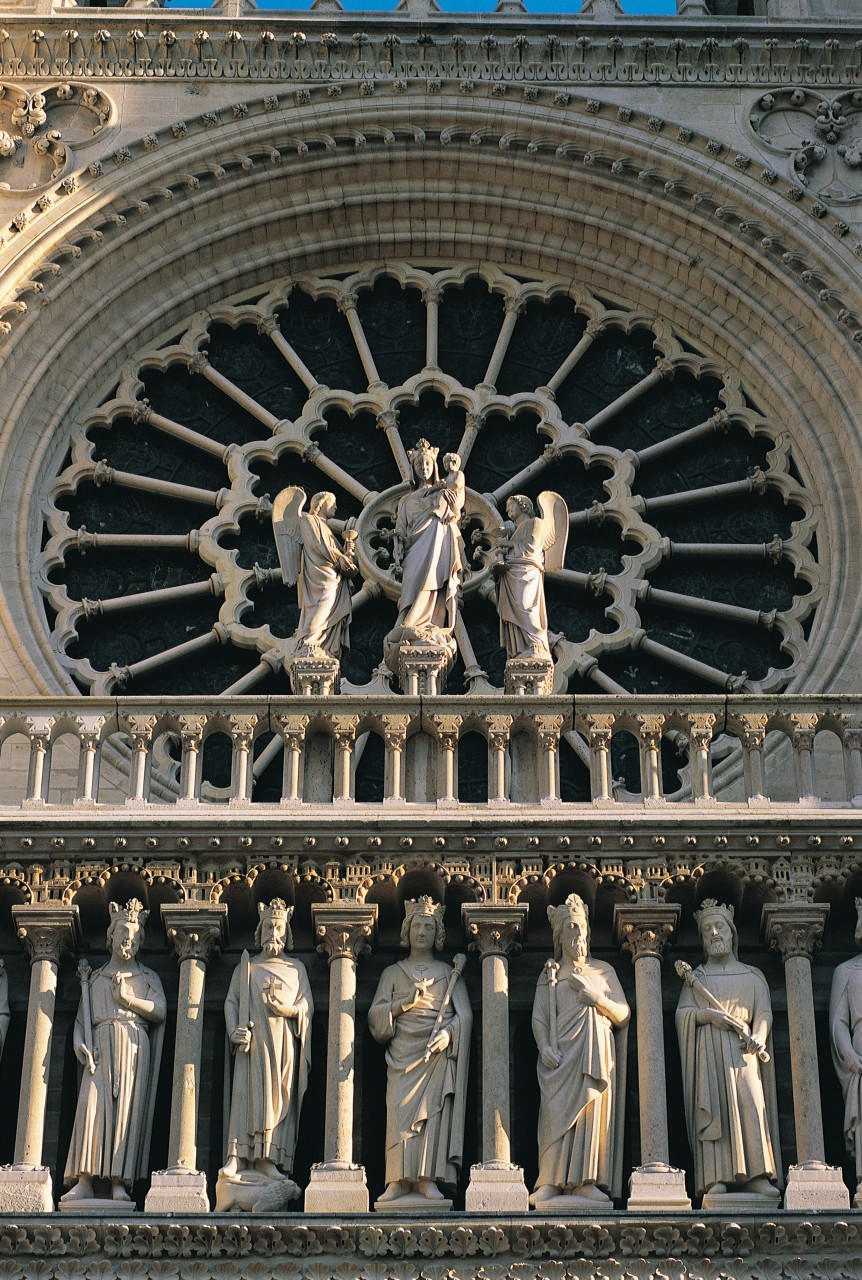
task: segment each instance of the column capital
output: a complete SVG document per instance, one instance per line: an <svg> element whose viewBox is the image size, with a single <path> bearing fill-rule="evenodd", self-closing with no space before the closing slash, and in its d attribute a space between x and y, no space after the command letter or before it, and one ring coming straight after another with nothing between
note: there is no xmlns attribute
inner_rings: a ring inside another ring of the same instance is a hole
<svg viewBox="0 0 862 1280"><path fill-rule="evenodd" d="M376 937L378 904L337 903L313 903L311 909L317 951L325 956L330 964L335 959L351 958L354 962L362 955L369 954Z"/></svg>
<svg viewBox="0 0 862 1280"><path fill-rule="evenodd" d="M222 903L180 904L162 904L161 916L165 933L180 963L190 959L207 962L213 950L220 949L227 940L227 904Z"/></svg>
<svg viewBox="0 0 862 1280"><path fill-rule="evenodd" d="M614 910L614 936L621 948L631 954L634 963L647 955L661 959L666 944L676 932L681 914L681 905L673 903L657 903L617 904Z"/></svg>
<svg viewBox="0 0 862 1280"><path fill-rule="evenodd" d="M29 905L18 904L12 907L13 918L19 940L26 951L31 964L39 960L47 960L58 966L62 954L69 951L74 952L83 944L78 905L68 905L52 902Z"/></svg>
<svg viewBox="0 0 862 1280"><path fill-rule="evenodd" d="M822 943L824 931L830 908L828 903L813 903L792 900L787 902L763 904L761 920L763 932L770 949L778 952L785 964L789 959L800 957L811 959Z"/></svg>
<svg viewBox="0 0 862 1280"><path fill-rule="evenodd" d="M468 949L477 952L483 960L490 955L510 956L519 952L526 938L529 907L527 903L513 904L475 904L467 903L462 905L462 923L467 940Z"/></svg>

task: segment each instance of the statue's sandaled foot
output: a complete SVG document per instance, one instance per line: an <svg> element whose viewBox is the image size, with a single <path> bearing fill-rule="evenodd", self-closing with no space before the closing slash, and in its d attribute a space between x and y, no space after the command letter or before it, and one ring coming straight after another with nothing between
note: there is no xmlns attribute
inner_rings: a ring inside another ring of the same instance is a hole
<svg viewBox="0 0 862 1280"><path fill-rule="evenodd" d="M545 1185L536 1188L530 1196L530 1204L535 1207L549 1200L553 1199L562 1195L562 1187L551 1185Z"/></svg>
<svg viewBox="0 0 862 1280"><path fill-rule="evenodd" d="M727 1191L727 1184L722 1182L717 1182L708 1187L705 1194L725 1194Z"/></svg>
<svg viewBox="0 0 862 1280"><path fill-rule="evenodd" d="M113 1201L123 1203L133 1203L131 1198L122 1180L113 1180L112 1185L112 1193L111 1197Z"/></svg>
<svg viewBox="0 0 862 1280"><path fill-rule="evenodd" d="M235 1156L231 1156L222 1167L219 1171L219 1176L232 1177L236 1177L240 1171L240 1160Z"/></svg>
<svg viewBox="0 0 862 1280"><path fill-rule="evenodd" d="M585 1199L593 1201L603 1204L611 1204L610 1197L596 1185L592 1183L584 1183L570 1188L566 1188L564 1193L580 1199Z"/></svg>
<svg viewBox="0 0 862 1280"><path fill-rule="evenodd" d="M762 1175L751 1180L744 1185L744 1191L761 1195L774 1195L776 1189L766 1176Z"/></svg>
<svg viewBox="0 0 862 1280"><path fill-rule="evenodd" d="M78 1180L69 1191L64 1194L61 1198L61 1203L70 1203L79 1200L90 1199L94 1197L94 1191L91 1177L87 1175L81 1175Z"/></svg>
<svg viewBox="0 0 862 1280"><path fill-rule="evenodd" d="M378 1203L388 1203L397 1200L409 1193L409 1183L399 1181L395 1181L388 1184L382 1195L378 1198Z"/></svg>
<svg viewBox="0 0 862 1280"><path fill-rule="evenodd" d="M428 1200L441 1201L445 1198L433 1179L421 1178L417 1180L416 1187L417 1192Z"/></svg>

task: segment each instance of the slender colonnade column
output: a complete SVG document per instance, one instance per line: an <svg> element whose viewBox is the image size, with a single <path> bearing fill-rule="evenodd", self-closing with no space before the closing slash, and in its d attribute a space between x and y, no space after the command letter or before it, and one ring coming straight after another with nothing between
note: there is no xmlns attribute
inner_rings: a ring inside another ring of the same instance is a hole
<svg viewBox="0 0 862 1280"><path fill-rule="evenodd" d="M0 1214L29 1212L46 1213L54 1210L50 1169L43 1164L43 1149L58 973L60 958L64 952L74 952L82 942L78 907L47 903L13 906L12 913L18 936L29 957L31 969L24 1051L13 1166L0 1170Z"/></svg>
<svg viewBox="0 0 862 1280"><path fill-rule="evenodd" d="M614 914L614 933L622 948L631 954L635 971L641 1165L632 1171L628 1209L691 1209L691 1202L686 1193L684 1172L669 1165L669 1151L661 978L662 954L666 943L676 930L681 912L679 904L648 903L632 905L617 904Z"/></svg>
<svg viewBox="0 0 862 1280"><path fill-rule="evenodd" d="M762 913L763 930L771 950L778 951L784 964L789 1029L797 1162L788 1171L784 1208L796 1211L823 1210L845 1210L850 1207L849 1194L840 1169L826 1164L820 1095L820 1078L817 1052L811 963L813 954L821 945L829 908L828 904L792 901L765 904Z"/></svg>
<svg viewBox="0 0 862 1280"><path fill-rule="evenodd" d="M333 903L311 905L317 950L328 958L329 966L329 1013L326 1078L324 1161L312 1167L304 1208L311 1212L368 1212L370 1206L364 1166L353 1161L354 1136L353 1132L355 1039L356 1027L356 964L359 956L370 952L375 935L378 908L376 904Z"/></svg>
<svg viewBox="0 0 862 1280"><path fill-rule="evenodd" d="M462 919L469 949L480 954L482 970L482 1162L472 1167L465 1202L467 1211L528 1211L529 1201L522 1168L512 1163L510 1136L509 1008L508 957L520 951L526 936L528 904L463 904Z"/></svg>
<svg viewBox="0 0 862 1280"><path fill-rule="evenodd" d="M163 926L178 959L180 969L177 1008L177 1027L174 1054L167 1170L153 1172L151 1186L144 1202L147 1213L207 1212L210 1208L205 1173L197 1169L197 1122L202 1050L205 976L207 962L212 951L223 946L227 932L227 905L222 903L164 904L161 909Z"/></svg>

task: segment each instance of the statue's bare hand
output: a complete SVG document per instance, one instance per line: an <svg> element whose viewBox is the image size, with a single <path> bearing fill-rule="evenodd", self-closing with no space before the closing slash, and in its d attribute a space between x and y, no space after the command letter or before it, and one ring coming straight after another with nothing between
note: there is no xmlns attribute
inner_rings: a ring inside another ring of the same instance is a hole
<svg viewBox="0 0 862 1280"><path fill-rule="evenodd" d="M230 1042L243 1052L248 1052L252 1039L252 1031L246 1026L239 1026L231 1033Z"/></svg>
<svg viewBox="0 0 862 1280"><path fill-rule="evenodd" d="M451 1036L447 1028L441 1028L430 1040L427 1047L430 1053L435 1053L445 1051L449 1046L451 1042Z"/></svg>
<svg viewBox="0 0 862 1280"><path fill-rule="evenodd" d="M80 1064L94 1074L99 1058L98 1050L90 1051L85 1044L77 1044L74 1049L75 1055Z"/></svg>
<svg viewBox="0 0 862 1280"><path fill-rule="evenodd" d="M129 1003L133 996L133 992L126 986L126 975L119 973L113 976L113 985L114 997L121 1006L128 1008L130 1007Z"/></svg>
<svg viewBox="0 0 862 1280"><path fill-rule="evenodd" d="M277 1016L285 1018L295 1018L299 1015L296 1007L288 1003L271 990L264 990L262 994L262 999L268 1010Z"/></svg>
<svg viewBox="0 0 862 1280"><path fill-rule="evenodd" d="M558 1067L562 1060L561 1055L557 1049L547 1046L541 1050L541 1058L543 1065L547 1068L552 1070Z"/></svg>
<svg viewBox="0 0 862 1280"><path fill-rule="evenodd" d="M578 1001L582 1006L590 1008L597 1008L599 1005L599 999L586 987L581 987L576 993Z"/></svg>

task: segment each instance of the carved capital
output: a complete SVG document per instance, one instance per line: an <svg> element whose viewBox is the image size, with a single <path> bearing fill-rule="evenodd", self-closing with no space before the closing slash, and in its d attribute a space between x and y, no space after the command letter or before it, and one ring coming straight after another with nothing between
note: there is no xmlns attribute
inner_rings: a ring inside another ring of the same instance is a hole
<svg viewBox="0 0 862 1280"><path fill-rule="evenodd" d="M227 903L206 903L202 904L162 904L161 916L165 933L180 963L187 960L199 960L206 964L213 950L221 949L227 939Z"/></svg>
<svg viewBox="0 0 862 1280"><path fill-rule="evenodd" d="M358 303L358 295L354 293L344 293L337 298L337 307L340 313L345 314L351 310L356 310Z"/></svg>
<svg viewBox="0 0 862 1280"><path fill-rule="evenodd" d="M399 411L396 409L391 409L380 412L377 416L377 427L384 431L397 430L399 422Z"/></svg>
<svg viewBox="0 0 862 1280"><path fill-rule="evenodd" d="M762 925L764 934L770 949L778 952L785 964L789 959L800 957L810 960L822 944L824 931L830 908L828 903L790 902L781 903L766 903L762 910Z"/></svg>
<svg viewBox="0 0 862 1280"><path fill-rule="evenodd" d="M153 715L131 715L126 718L126 725L133 744L135 748L141 748L151 743L154 729L157 723L157 717Z"/></svg>
<svg viewBox="0 0 862 1280"><path fill-rule="evenodd" d="M716 717L713 713L696 713L688 717L690 727L689 734L692 745L698 748L707 748L712 740Z"/></svg>
<svg viewBox="0 0 862 1280"><path fill-rule="evenodd" d="M523 313L526 307L527 300L522 297L507 297L504 301L504 313L519 315Z"/></svg>
<svg viewBox="0 0 862 1280"><path fill-rule="evenodd" d="M765 740L768 717L765 713L752 713L740 715L737 731L740 740L744 748L748 750L762 749Z"/></svg>
<svg viewBox="0 0 862 1280"><path fill-rule="evenodd" d="M484 717L487 730L488 743L493 750L503 750L508 745L513 718L511 715L488 715Z"/></svg>
<svg viewBox="0 0 862 1280"><path fill-rule="evenodd" d="M463 716L455 714L437 715L432 717L437 738L444 750L454 751L457 745L460 729L463 722Z"/></svg>
<svg viewBox="0 0 862 1280"><path fill-rule="evenodd" d="M298 749L305 735L309 722L309 716L305 715L278 715L277 718L282 730L288 748Z"/></svg>
<svg viewBox="0 0 862 1280"><path fill-rule="evenodd" d="M312 916L317 951L326 957L329 962L346 959L355 963L360 956L369 954L375 940L378 909L376 904L359 904L338 902L329 904L312 904Z"/></svg>
<svg viewBox="0 0 862 1280"><path fill-rule="evenodd" d="M664 716L657 714L644 714L637 716L640 743L646 748L656 750L660 749L662 732L664 725Z"/></svg>
<svg viewBox="0 0 862 1280"><path fill-rule="evenodd" d="M620 947L631 955L634 963L647 955L661 960L665 946L675 933L681 913L680 904L654 903L640 904L617 904L614 911L614 935Z"/></svg>
<svg viewBox="0 0 862 1280"><path fill-rule="evenodd" d="M337 745L342 748L346 748L352 745L355 740L356 732L360 719L359 715L338 715L333 718L332 724L333 730L333 736Z"/></svg>
<svg viewBox="0 0 862 1280"><path fill-rule="evenodd" d="M68 906L55 903L28 905L13 905L12 914L18 937L27 954L31 964L45 959L56 966L64 952L74 952L82 943L78 905Z"/></svg>
<svg viewBox="0 0 862 1280"><path fill-rule="evenodd" d="M262 335L270 335L275 331L278 326L278 316L274 314L265 317L261 317L257 322L257 331Z"/></svg>
<svg viewBox="0 0 862 1280"><path fill-rule="evenodd" d="M180 728L181 737L185 747L199 748L202 742L203 733L207 723L207 717L203 715L182 713L177 718Z"/></svg>
<svg viewBox="0 0 862 1280"><path fill-rule="evenodd" d="M558 749L560 733L566 719L561 715L535 715L533 719L537 732L540 748L544 751L554 751Z"/></svg>
<svg viewBox="0 0 862 1280"><path fill-rule="evenodd" d="M188 371L192 374L201 374L209 365L209 359L208 352L204 351L197 351L187 362Z"/></svg>
<svg viewBox="0 0 862 1280"><path fill-rule="evenodd" d="M429 286L421 292L422 301L426 303L439 303L442 299L443 295L443 291L442 287L434 286Z"/></svg>
<svg viewBox="0 0 862 1280"><path fill-rule="evenodd" d="M230 735L235 744L247 744L252 737L255 728L258 722L258 716L254 714L244 714L240 715L231 715L230 720Z"/></svg>
<svg viewBox="0 0 862 1280"><path fill-rule="evenodd" d="M499 955L506 957L519 953L526 938L528 914L528 904L467 904L462 905L462 922L469 950L477 952L483 960L488 956Z"/></svg>
<svg viewBox="0 0 862 1280"><path fill-rule="evenodd" d="M398 751L402 750L406 744L407 734L411 721L411 717L407 715L384 715L382 719L384 740L387 748Z"/></svg>
<svg viewBox="0 0 862 1280"><path fill-rule="evenodd" d="M674 377L676 367L672 360L665 358L661 358L656 363L654 371L661 380L668 380Z"/></svg>
<svg viewBox="0 0 862 1280"><path fill-rule="evenodd" d="M149 400L145 398L136 402L131 415L133 423L138 424L145 424L149 422L153 411Z"/></svg>

